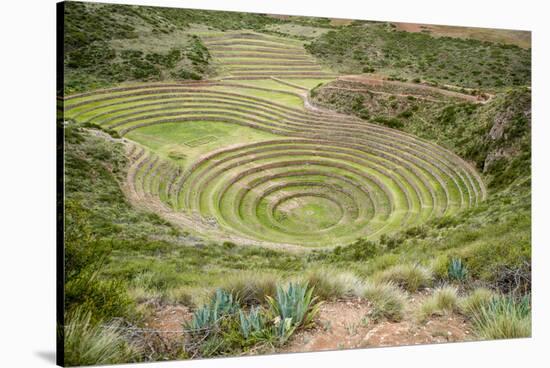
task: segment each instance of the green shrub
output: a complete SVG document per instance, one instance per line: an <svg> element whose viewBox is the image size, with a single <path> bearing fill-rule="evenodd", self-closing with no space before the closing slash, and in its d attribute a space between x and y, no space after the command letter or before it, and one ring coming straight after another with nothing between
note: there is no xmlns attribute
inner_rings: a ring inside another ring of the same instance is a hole
<svg viewBox="0 0 550 368"><path fill-rule="evenodd" d="M403 312L406 301L405 295L391 282L374 282L369 280L364 283L363 296L365 298L372 304L373 308L370 314L373 319L377 320L383 318L393 321L400 321L403 317Z"/></svg>
<svg viewBox="0 0 550 368"><path fill-rule="evenodd" d="M375 280L381 282L393 282L399 286L410 292L414 292L421 288L430 286L432 282L432 274L428 269L418 265L408 264L400 264L375 274Z"/></svg>
<svg viewBox="0 0 550 368"><path fill-rule="evenodd" d="M106 326L101 325L101 321L93 322L92 317L92 313L82 308L77 308L67 314L65 318L64 337L64 354L65 364L69 366L102 365L135 362L139 356L139 350L133 345L125 340L124 336L120 332L120 323L112 323Z"/></svg>
<svg viewBox="0 0 550 368"><path fill-rule="evenodd" d="M111 280L105 280L99 279L99 271L94 271L86 269L77 276L71 278L65 284L65 308L69 311L77 307L83 306L92 313L92 320L110 320L117 317L134 317L136 314L134 301L129 298L126 285L123 281L115 279Z"/></svg>
<svg viewBox="0 0 550 368"><path fill-rule="evenodd" d="M499 296L494 298L486 305L482 305L478 312L474 313L473 321L476 334L481 338L490 339L502 339L528 337L531 335L531 312L529 295L518 300L508 296Z"/></svg>
<svg viewBox="0 0 550 368"><path fill-rule="evenodd" d="M176 73L175 76L178 78L188 80L200 80L203 78L198 74L197 73L184 69L182 69Z"/></svg>
<svg viewBox="0 0 550 368"><path fill-rule="evenodd" d="M404 127L404 123L400 120L396 118L390 118L379 116L373 119L374 122L384 125L388 127L396 129L400 129Z"/></svg>

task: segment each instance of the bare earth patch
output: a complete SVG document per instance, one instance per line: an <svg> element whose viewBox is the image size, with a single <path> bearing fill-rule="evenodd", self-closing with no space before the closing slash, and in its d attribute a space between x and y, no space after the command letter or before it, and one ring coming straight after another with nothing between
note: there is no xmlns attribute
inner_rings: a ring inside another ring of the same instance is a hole
<svg viewBox="0 0 550 368"><path fill-rule="evenodd" d="M354 348L360 346L363 336L367 333L368 329L364 321L371 309L368 302L364 299L358 298L353 299L339 300L332 302L327 302L322 305L317 319L317 326L313 329L302 331L293 336L288 345L283 348L282 352L298 352L343 349Z"/></svg>
<svg viewBox="0 0 550 368"><path fill-rule="evenodd" d="M397 22L392 24L394 24L397 30L411 32L423 32L431 34L433 36L442 36L460 38L469 38L478 40L516 45L523 48L531 48L531 31L516 30L496 29L469 27L464 27L440 25L434 25L410 23L401 23Z"/></svg>
<svg viewBox="0 0 550 368"><path fill-rule="evenodd" d="M419 298L412 298L409 306L410 310L405 313L405 319L399 322L383 321L377 322L370 319L368 315L371 308L367 300L358 298L328 302L322 306L316 321L317 325L314 329L298 332L280 352L300 352L360 348L424 344L466 341L473 339L470 324L460 315L434 316L424 323L417 323L414 319L413 309L423 297Z"/></svg>
<svg viewBox="0 0 550 368"><path fill-rule="evenodd" d="M145 323L146 327L157 331L165 338L171 339L177 336L176 331L181 331L182 333L184 323L190 321L192 318L192 313L188 307L181 305L164 305L156 308L151 318Z"/></svg>

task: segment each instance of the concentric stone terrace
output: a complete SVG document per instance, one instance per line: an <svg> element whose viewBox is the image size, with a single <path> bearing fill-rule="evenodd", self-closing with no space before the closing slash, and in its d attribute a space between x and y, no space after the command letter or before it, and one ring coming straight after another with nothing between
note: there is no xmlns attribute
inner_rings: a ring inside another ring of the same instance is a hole
<svg viewBox="0 0 550 368"><path fill-rule="evenodd" d="M360 237L372 238L474 206L485 197L485 187L476 171L456 155L441 147L407 134L358 119L309 106L301 89L282 83L279 89L230 81L159 84L129 86L69 97L65 100L66 117L101 125L142 144L128 143L128 155L132 164L128 174L128 184L139 202L171 219L179 219L190 228L203 235L257 244L289 244L305 246L330 246L346 244ZM192 136L188 132L199 132Z"/></svg>

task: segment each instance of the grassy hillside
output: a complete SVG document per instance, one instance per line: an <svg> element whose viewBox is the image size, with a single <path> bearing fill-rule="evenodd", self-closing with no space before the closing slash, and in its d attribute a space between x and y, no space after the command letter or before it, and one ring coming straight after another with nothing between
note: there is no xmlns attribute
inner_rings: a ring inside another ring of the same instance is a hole
<svg viewBox="0 0 550 368"><path fill-rule="evenodd" d="M198 30L214 29L218 30L260 27L264 24L276 23L278 20L251 14L224 12L213 12L179 9L67 2L65 6L65 90L66 94L104 87L127 81L153 81L183 79L200 79L215 74L210 64L210 55L204 46L194 34ZM197 23L205 25L192 28Z"/></svg>
<svg viewBox="0 0 550 368"><path fill-rule="evenodd" d="M432 37L428 34L397 31L393 24L356 22L355 24L325 33L305 46L311 53L339 72L351 74L376 72L400 80L424 80L439 84L449 84L473 88L497 88L510 85L530 85L531 71L530 60L531 50L512 45L492 43L471 39L462 39L446 37Z"/></svg>

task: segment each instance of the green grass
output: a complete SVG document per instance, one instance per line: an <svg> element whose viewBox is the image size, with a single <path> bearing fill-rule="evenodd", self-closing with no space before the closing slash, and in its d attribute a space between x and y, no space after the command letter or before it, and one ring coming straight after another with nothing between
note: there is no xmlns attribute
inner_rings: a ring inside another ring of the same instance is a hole
<svg viewBox="0 0 550 368"><path fill-rule="evenodd" d="M303 109L303 100L298 96L291 95L289 94L270 91L265 91L250 89L240 89L239 93L246 96L257 97L269 100L292 108L296 108ZM236 90L232 87L216 87L213 89L217 90L230 92L234 92ZM277 87L280 90L284 90L284 88Z"/></svg>
<svg viewBox="0 0 550 368"><path fill-rule="evenodd" d="M382 282L393 282L409 292L414 292L421 288L430 286L432 282L432 276L430 270L421 266L412 264L405 264L401 265L397 265L387 269L374 275L375 280Z"/></svg>
<svg viewBox="0 0 550 368"><path fill-rule="evenodd" d="M440 316L452 313L458 309L458 292L456 288L451 286L445 286L434 290L432 295L427 298L420 306L417 312L417 319L422 322L435 315Z"/></svg>
<svg viewBox="0 0 550 368"><path fill-rule="evenodd" d="M503 339L531 337L531 313L529 295L519 300L506 296L494 297L488 304L482 306L478 312L474 314L473 320L476 332L479 337L486 339Z"/></svg>
<svg viewBox="0 0 550 368"><path fill-rule="evenodd" d="M484 288L476 288L468 295L460 299L459 304L459 308L462 313L470 317L480 313L482 309L488 305L494 297L494 292L488 289Z"/></svg>
<svg viewBox="0 0 550 368"><path fill-rule="evenodd" d="M314 295L318 296L321 300L328 300L338 298L353 296L362 296L363 290L363 281L352 273L344 272L334 269L323 267L325 268L313 268L302 277L300 279L309 285L314 288Z"/></svg>
<svg viewBox="0 0 550 368"><path fill-rule="evenodd" d="M182 123L172 123L149 126L133 131L128 134L129 138L149 148L166 159L170 159L170 154L175 150L185 155L186 159L186 164L189 165L199 157L221 147L236 144L244 144L248 142L256 142L277 138L274 135L247 127L237 126L233 124L220 122L200 121L193 121ZM214 136L217 139L195 147L190 147L184 143L210 136Z"/></svg>
<svg viewBox="0 0 550 368"><path fill-rule="evenodd" d="M373 309L369 315L375 320L386 319L397 322L403 318L406 301L406 295L392 283L372 281L373 280L369 280L364 283L362 295L373 305Z"/></svg>
<svg viewBox="0 0 550 368"><path fill-rule="evenodd" d="M236 300L238 300L241 305L254 305L263 304L265 301L267 296L273 297L276 292L276 286L280 281L280 277L275 274L268 274L263 272L253 271L249 272L242 272L230 277L222 282L220 288L232 294Z"/></svg>
<svg viewBox="0 0 550 368"><path fill-rule="evenodd" d="M112 323L106 326L99 323L93 323L91 313L80 308L74 310L66 316L66 323L63 336L64 340L64 361L66 366L76 366L118 364L138 361L140 353L138 348L134 345L128 342L119 329L121 327L120 323Z"/></svg>

